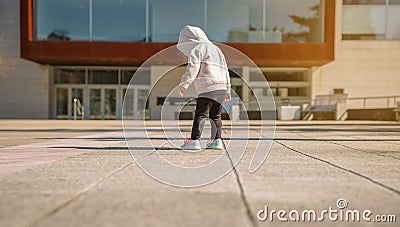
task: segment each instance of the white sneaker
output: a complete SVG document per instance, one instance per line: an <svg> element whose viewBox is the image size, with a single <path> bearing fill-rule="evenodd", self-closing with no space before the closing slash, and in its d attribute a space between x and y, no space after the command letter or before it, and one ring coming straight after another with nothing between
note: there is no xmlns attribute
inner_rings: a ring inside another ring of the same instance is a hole
<svg viewBox="0 0 400 227"><path fill-rule="evenodd" d="M206 149L224 150L222 149L224 149L224 145L222 140L221 139L218 139L214 140L210 140L207 142Z"/></svg>
<svg viewBox="0 0 400 227"><path fill-rule="evenodd" d="M189 138L184 141L184 144L181 145L180 150L201 150L200 141L198 140L192 140Z"/></svg>

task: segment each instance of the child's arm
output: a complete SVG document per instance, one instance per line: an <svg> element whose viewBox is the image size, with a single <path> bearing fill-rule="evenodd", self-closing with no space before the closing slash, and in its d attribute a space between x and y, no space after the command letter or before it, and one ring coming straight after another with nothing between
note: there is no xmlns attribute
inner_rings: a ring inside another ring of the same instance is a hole
<svg viewBox="0 0 400 227"><path fill-rule="evenodd" d="M230 76L229 71L227 66L226 70L226 74L227 86L227 94L226 92L225 102L229 102L231 99L230 88L231 90Z"/></svg>

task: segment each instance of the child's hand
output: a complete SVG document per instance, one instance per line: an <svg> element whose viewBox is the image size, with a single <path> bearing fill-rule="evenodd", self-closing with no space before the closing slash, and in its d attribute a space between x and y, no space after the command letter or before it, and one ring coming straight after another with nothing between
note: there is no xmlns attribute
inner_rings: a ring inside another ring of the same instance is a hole
<svg viewBox="0 0 400 227"><path fill-rule="evenodd" d="M184 88L180 88L180 90L178 94L178 95L180 98L184 97L184 92L187 90Z"/></svg>
<svg viewBox="0 0 400 227"><path fill-rule="evenodd" d="M226 93L225 102L229 102L231 99L231 94L230 93Z"/></svg>

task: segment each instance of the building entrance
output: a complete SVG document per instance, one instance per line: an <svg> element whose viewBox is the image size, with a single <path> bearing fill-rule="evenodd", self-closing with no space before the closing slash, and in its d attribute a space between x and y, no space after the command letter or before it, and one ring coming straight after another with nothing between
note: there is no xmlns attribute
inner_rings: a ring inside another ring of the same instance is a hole
<svg viewBox="0 0 400 227"><path fill-rule="evenodd" d="M79 119L102 120L110 120L121 119L122 107L122 101L123 99L122 94L118 95L119 88L115 86L113 87L83 87L85 88L68 86L58 86L54 89L56 90L55 105L55 119Z"/></svg>
<svg viewBox="0 0 400 227"><path fill-rule="evenodd" d="M130 81L136 69L106 68L72 68L54 68L53 119L73 119L96 120L109 120L122 119L123 105L123 100ZM138 82L131 88L134 95L126 102L132 102L132 109L128 116L136 120L148 118L148 110L147 99L150 86L150 80L149 76L146 72L139 75L134 79Z"/></svg>

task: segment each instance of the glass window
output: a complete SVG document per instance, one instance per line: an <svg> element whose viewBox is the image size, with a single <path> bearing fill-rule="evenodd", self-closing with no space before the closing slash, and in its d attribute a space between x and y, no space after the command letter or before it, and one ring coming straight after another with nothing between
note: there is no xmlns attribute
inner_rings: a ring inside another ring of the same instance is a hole
<svg viewBox="0 0 400 227"><path fill-rule="evenodd" d="M89 84L118 84L118 71L116 70L89 70L89 74L88 81Z"/></svg>
<svg viewBox="0 0 400 227"><path fill-rule="evenodd" d="M390 5L387 10L388 15L387 16L387 39L390 40L400 40L400 0L397 4L399 5Z"/></svg>
<svg viewBox="0 0 400 227"><path fill-rule="evenodd" d="M102 118L101 107L101 89L90 89L89 95L90 97L90 102L89 115L89 119L100 119Z"/></svg>
<svg viewBox="0 0 400 227"><path fill-rule="evenodd" d="M205 30L212 41L221 42L252 43L315 42L324 42L324 0L249 0L245 1L239 0L215 0L211 1L203 0L194 1L180 0L148 0L148 11L146 11L146 0L121 0L117 1L103 0L89 0L36 0L36 39L63 40L125 41L130 42L148 41L153 42L177 42L180 30L186 25L197 26ZM345 0L345 5L363 4L372 5L381 4L382 0L363 0L355 1ZM397 0L391 0L392 4L400 4Z"/></svg>
<svg viewBox="0 0 400 227"><path fill-rule="evenodd" d="M136 42L145 41L146 31L146 1L128 0L111 1L109 0L93 0L93 40L98 41L132 41Z"/></svg>
<svg viewBox="0 0 400 227"><path fill-rule="evenodd" d="M57 99L56 107L56 118L59 119L67 119L68 117L68 89L66 88L57 88L56 93L56 101Z"/></svg>
<svg viewBox="0 0 400 227"><path fill-rule="evenodd" d="M149 0L149 40L155 42L177 42L180 31L183 27L187 25L191 25L200 27L204 29L204 1L190 1L190 3L186 0Z"/></svg>
<svg viewBox="0 0 400 227"><path fill-rule="evenodd" d="M324 0L299 0L295 1L291 0L267 0L266 11L266 33L265 35L267 42L296 42L300 43L309 42L324 42Z"/></svg>
<svg viewBox="0 0 400 227"><path fill-rule="evenodd" d="M288 96L294 97L298 96L299 97L305 97L307 94L307 88L290 88L280 87L278 88L271 88L272 94L277 97L290 97Z"/></svg>
<svg viewBox="0 0 400 227"><path fill-rule="evenodd" d="M344 0L343 3L343 5L386 5L386 0Z"/></svg>
<svg viewBox="0 0 400 227"><path fill-rule="evenodd" d="M263 0L250 0L246 1L238 0L215 0L211 1L207 1L207 33L211 40L218 42L236 42L240 43L255 42L262 42L263 20Z"/></svg>
<svg viewBox="0 0 400 227"><path fill-rule="evenodd" d="M350 5L349 1L344 1L343 9L342 28L342 40L400 40L400 11L399 0L387 2L390 4L386 6L386 1L381 2L379 1L353 1Z"/></svg>
<svg viewBox="0 0 400 227"><path fill-rule="evenodd" d="M343 0L342 35L342 40L400 40L400 0L389 0L388 2L385 0Z"/></svg>
<svg viewBox="0 0 400 227"><path fill-rule="evenodd" d="M124 70L123 72L122 70L121 84L129 84L133 76L136 71L137 70Z"/></svg>
<svg viewBox="0 0 400 227"><path fill-rule="evenodd" d="M112 119L116 119L116 89L105 89L105 93L104 110L104 119L108 120Z"/></svg>
<svg viewBox="0 0 400 227"><path fill-rule="evenodd" d="M265 0L266 6L263 0L251 0L247 1L235 0L216 0L207 2L207 32L213 41L224 42L251 43L271 43L294 42L324 42L324 0L300 0L296 1L288 0Z"/></svg>
<svg viewBox="0 0 400 227"><path fill-rule="evenodd" d="M266 77L267 81L306 81L305 74L305 72L289 71L285 72L264 72L264 76Z"/></svg>
<svg viewBox="0 0 400 227"><path fill-rule="evenodd" d="M89 0L36 0L36 39L43 40L89 40Z"/></svg>
<svg viewBox="0 0 400 227"><path fill-rule="evenodd" d="M121 84L129 84L134 74L136 73L133 83L134 84L138 84L149 85L150 83L150 71L144 70L142 69L138 72L135 71L137 70L123 70L122 73Z"/></svg>
<svg viewBox="0 0 400 227"><path fill-rule="evenodd" d="M54 72L54 82L57 84L85 84L85 70L83 69L55 69Z"/></svg>
<svg viewBox="0 0 400 227"><path fill-rule="evenodd" d="M386 19L386 11L385 6L381 6L373 5L369 6L347 5L343 6L342 19L342 34L344 40L376 40L385 39Z"/></svg>

